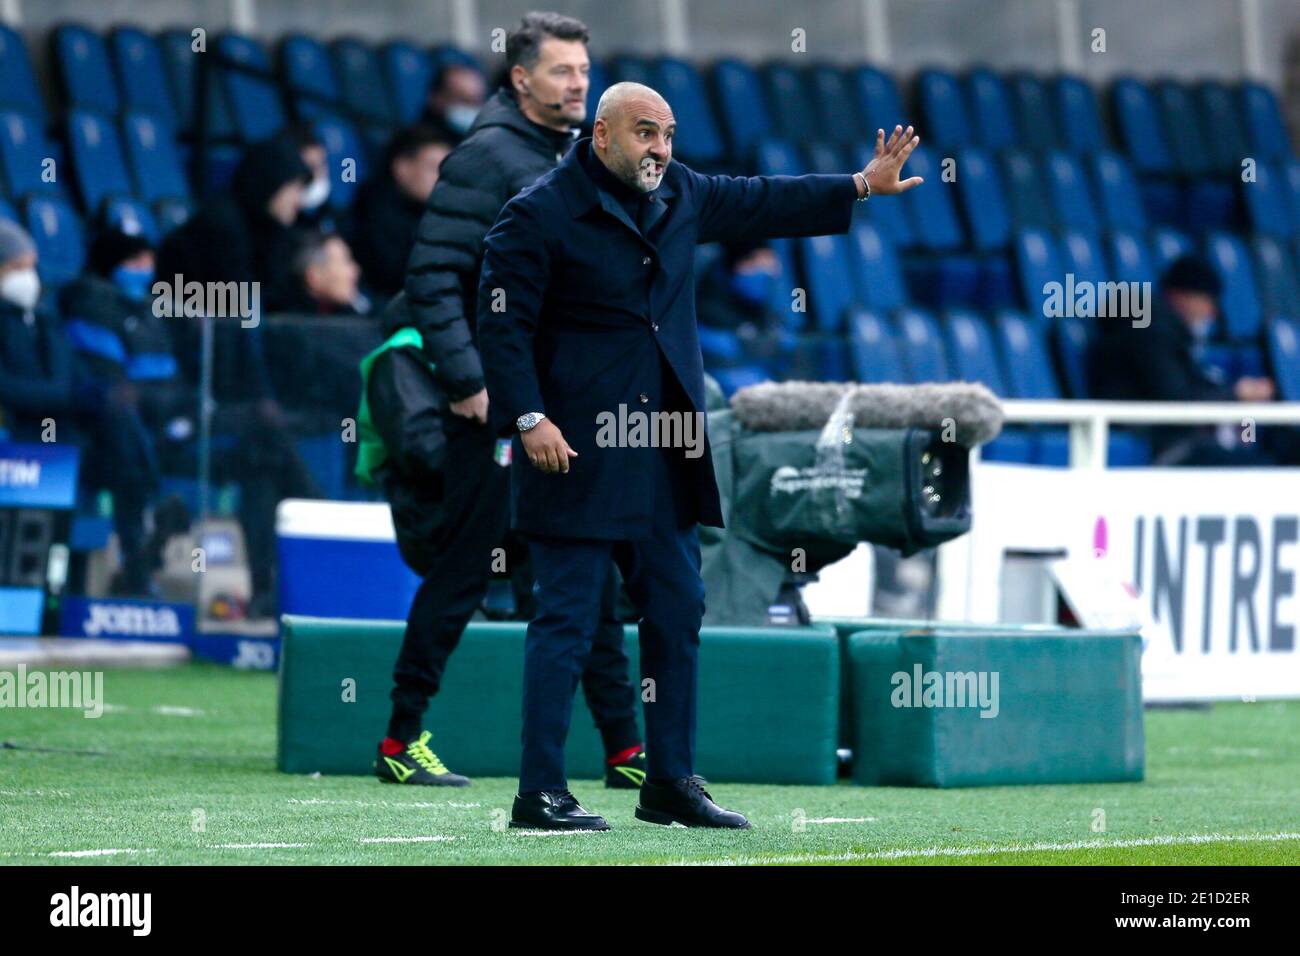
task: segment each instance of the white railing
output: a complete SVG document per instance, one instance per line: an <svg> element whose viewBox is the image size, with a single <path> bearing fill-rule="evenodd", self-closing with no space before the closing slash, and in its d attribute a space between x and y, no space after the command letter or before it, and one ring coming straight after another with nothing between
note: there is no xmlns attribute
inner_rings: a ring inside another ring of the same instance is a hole
<svg viewBox="0 0 1300 956"><path fill-rule="evenodd" d="M1104 469L1106 465L1108 434L1111 425L1183 425L1234 424L1244 428L1250 425L1300 425L1300 402L1247 403L1243 402L1136 402L1069 400L1007 400L1002 403L1007 424L1065 424L1069 426L1069 463L1072 468Z"/></svg>

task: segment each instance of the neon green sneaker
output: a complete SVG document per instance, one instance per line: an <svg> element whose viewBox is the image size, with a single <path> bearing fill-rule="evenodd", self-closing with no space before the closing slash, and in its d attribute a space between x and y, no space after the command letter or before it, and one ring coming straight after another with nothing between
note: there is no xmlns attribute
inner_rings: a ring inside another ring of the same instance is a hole
<svg viewBox="0 0 1300 956"><path fill-rule="evenodd" d="M384 744L380 745L378 756L374 764L376 774L381 781L385 782L414 785L463 787L470 785L470 780L466 777L452 773L430 749L427 744L431 738L431 732L423 731L418 739L407 745L405 749L389 754L384 752Z"/></svg>

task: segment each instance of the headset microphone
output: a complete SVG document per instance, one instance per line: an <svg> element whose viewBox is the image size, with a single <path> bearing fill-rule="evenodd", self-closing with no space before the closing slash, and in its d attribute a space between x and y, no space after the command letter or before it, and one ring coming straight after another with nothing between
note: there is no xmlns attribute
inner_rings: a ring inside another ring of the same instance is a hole
<svg viewBox="0 0 1300 956"><path fill-rule="evenodd" d="M562 101L551 103L547 103L539 100L531 91L530 86L525 86L524 93L531 98L541 106L547 109L554 110L558 110L562 109L564 105Z"/></svg>

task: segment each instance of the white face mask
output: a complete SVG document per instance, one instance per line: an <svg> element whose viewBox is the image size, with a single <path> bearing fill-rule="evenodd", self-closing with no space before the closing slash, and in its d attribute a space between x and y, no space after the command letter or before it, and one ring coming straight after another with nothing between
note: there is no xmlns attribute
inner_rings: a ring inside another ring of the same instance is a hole
<svg viewBox="0 0 1300 956"><path fill-rule="evenodd" d="M463 134L467 132L473 124L479 112L479 107L466 104L454 104L449 106L445 114L447 125L457 132Z"/></svg>
<svg viewBox="0 0 1300 956"><path fill-rule="evenodd" d="M30 310L35 307L41 293L41 283L35 268L27 268L8 273L0 281L0 297L25 310Z"/></svg>
<svg viewBox="0 0 1300 956"><path fill-rule="evenodd" d="M303 208L308 211L313 211L321 206L329 198L331 185L329 178L323 176L319 178L313 178L307 187L303 190L302 197Z"/></svg>

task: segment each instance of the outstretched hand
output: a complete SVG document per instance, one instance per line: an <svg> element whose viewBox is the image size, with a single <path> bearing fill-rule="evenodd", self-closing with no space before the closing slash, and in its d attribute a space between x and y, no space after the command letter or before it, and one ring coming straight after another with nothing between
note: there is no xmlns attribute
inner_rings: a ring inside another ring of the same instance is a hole
<svg viewBox="0 0 1300 956"><path fill-rule="evenodd" d="M897 126L886 142L884 129L878 129L874 157L862 171L873 195L877 194L886 195L901 193L920 185L924 180L915 176L904 180L899 179L902 167L921 140L914 134L913 127L909 126L904 130L901 126Z"/></svg>

